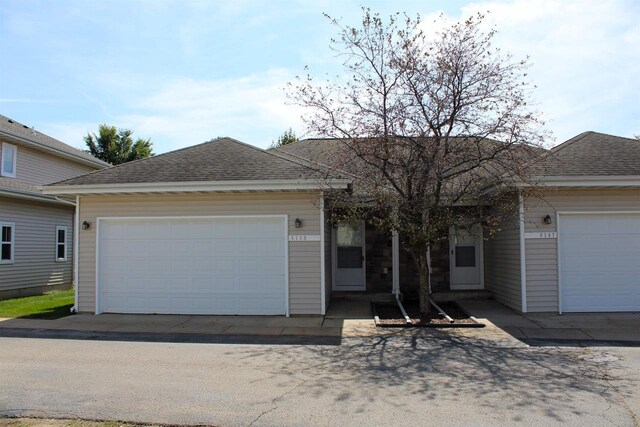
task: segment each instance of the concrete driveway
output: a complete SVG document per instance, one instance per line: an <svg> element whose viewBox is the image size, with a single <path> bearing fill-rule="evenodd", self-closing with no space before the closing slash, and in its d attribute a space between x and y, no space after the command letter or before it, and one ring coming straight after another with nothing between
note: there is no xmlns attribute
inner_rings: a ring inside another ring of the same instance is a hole
<svg viewBox="0 0 640 427"><path fill-rule="evenodd" d="M440 331L402 331L391 335L362 338L342 338L342 345L249 345L133 342L22 338L0 338L0 415L122 420L150 423L236 425L398 425L567 425L600 425L637 426L640 409L640 348L565 348L498 345L496 341L456 336Z"/></svg>

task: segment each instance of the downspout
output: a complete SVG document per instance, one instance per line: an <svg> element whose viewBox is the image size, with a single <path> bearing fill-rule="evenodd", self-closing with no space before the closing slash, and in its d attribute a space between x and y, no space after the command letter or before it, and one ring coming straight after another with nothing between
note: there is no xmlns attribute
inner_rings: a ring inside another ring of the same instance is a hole
<svg viewBox="0 0 640 427"><path fill-rule="evenodd" d="M78 281L79 273L78 275L79 234L79 225L80 203L80 196L76 196L75 210L74 217L74 233L73 240L74 238L73 265L73 272L74 276L73 280L74 290L74 306L70 309L72 313L78 313Z"/></svg>

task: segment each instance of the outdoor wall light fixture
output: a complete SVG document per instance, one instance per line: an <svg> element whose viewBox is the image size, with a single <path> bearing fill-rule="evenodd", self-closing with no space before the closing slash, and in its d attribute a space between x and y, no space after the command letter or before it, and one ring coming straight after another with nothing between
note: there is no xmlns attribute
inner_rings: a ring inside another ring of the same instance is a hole
<svg viewBox="0 0 640 427"><path fill-rule="evenodd" d="M298 218L296 218L295 221L295 228L301 228L302 226L302 221Z"/></svg>
<svg viewBox="0 0 640 427"><path fill-rule="evenodd" d="M543 219L543 222L548 225L552 223L552 219L550 215L546 215Z"/></svg>
<svg viewBox="0 0 640 427"><path fill-rule="evenodd" d="M82 230L86 230L85 231L90 229L91 227L91 223L90 223L86 221L85 220L82 224Z"/></svg>

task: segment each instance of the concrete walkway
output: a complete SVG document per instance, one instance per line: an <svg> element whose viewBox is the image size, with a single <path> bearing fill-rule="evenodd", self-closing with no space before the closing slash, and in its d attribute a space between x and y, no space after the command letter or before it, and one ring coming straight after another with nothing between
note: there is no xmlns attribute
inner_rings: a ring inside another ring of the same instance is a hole
<svg viewBox="0 0 640 427"><path fill-rule="evenodd" d="M358 337L375 336L390 332L375 327L371 310L370 302L362 301L337 302L330 307L326 316L285 317L277 316L227 316L104 314L99 315L85 314L73 315L53 320L17 318L13 319L0 319L0 329L31 329L112 333L161 334L230 335L277 336L319 337Z"/></svg>
<svg viewBox="0 0 640 427"><path fill-rule="evenodd" d="M559 315L550 313L520 314L493 300L463 300L458 302L487 326L483 328L450 328L444 329L422 328L377 328L373 320L370 301L353 299L333 299L326 316L289 317L273 316L200 316L179 315L85 314L75 315L53 320L31 319L0 319L0 336L50 336L58 338L73 337L78 339L95 338L107 338L148 341L205 342L212 341L277 343L299 341L306 338L316 338L318 342L338 342L343 338L390 336L394 335L446 337L487 341L505 347L517 347L548 342L617 342L640 345L640 313L574 314Z"/></svg>
<svg viewBox="0 0 640 427"><path fill-rule="evenodd" d="M560 341L595 342L599 341L610 342L633 343L640 344L640 313L570 313L560 315L556 313L518 313L494 300L464 300L458 302L473 315L484 322L500 329L515 338L531 343L535 341Z"/></svg>

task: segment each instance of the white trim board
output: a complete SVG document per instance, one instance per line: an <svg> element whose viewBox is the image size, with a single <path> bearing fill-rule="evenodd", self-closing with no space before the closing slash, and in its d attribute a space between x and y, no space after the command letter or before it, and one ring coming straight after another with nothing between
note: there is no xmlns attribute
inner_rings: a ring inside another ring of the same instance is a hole
<svg viewBox="0 0 640 427"><path fill-rule="evenodd" d="M102 313L100 306L100 285L99 281L100 275L100 246L101 242L100 238L101 222L108 221L142 221L155 220L159 221L168 220L216 219L250 219L254 218L273 219L282 219L284 226L284 233L283 237L284 241L285 283L285 316L290 318L289 253L289 244L288 240L289 230L288 214L277 214L273 215L219 215L197 216L148 216L126 217L96 217L96 247L95 270L95 308L94 312L96 315Z"/></svg>
<svg viewBox="0 0 640 427"><path fill-rule="evenodd" d="M326 287L325 256L325 222L324 199L324 195L325 194L321 193L320 198L320 237L320 273L321 295L321 315L326 315ZM291 239L291 236L288 238Z"/></svg>
<svg viewBox="0 0 640 427"><path fill-rule="evenodd" d="M519 231L520 266L521 296L521 309L523 313L527 313L527 282L526 259L525 223L524 201L521 191L518 195L519 201L518 213Z"/></svg>

